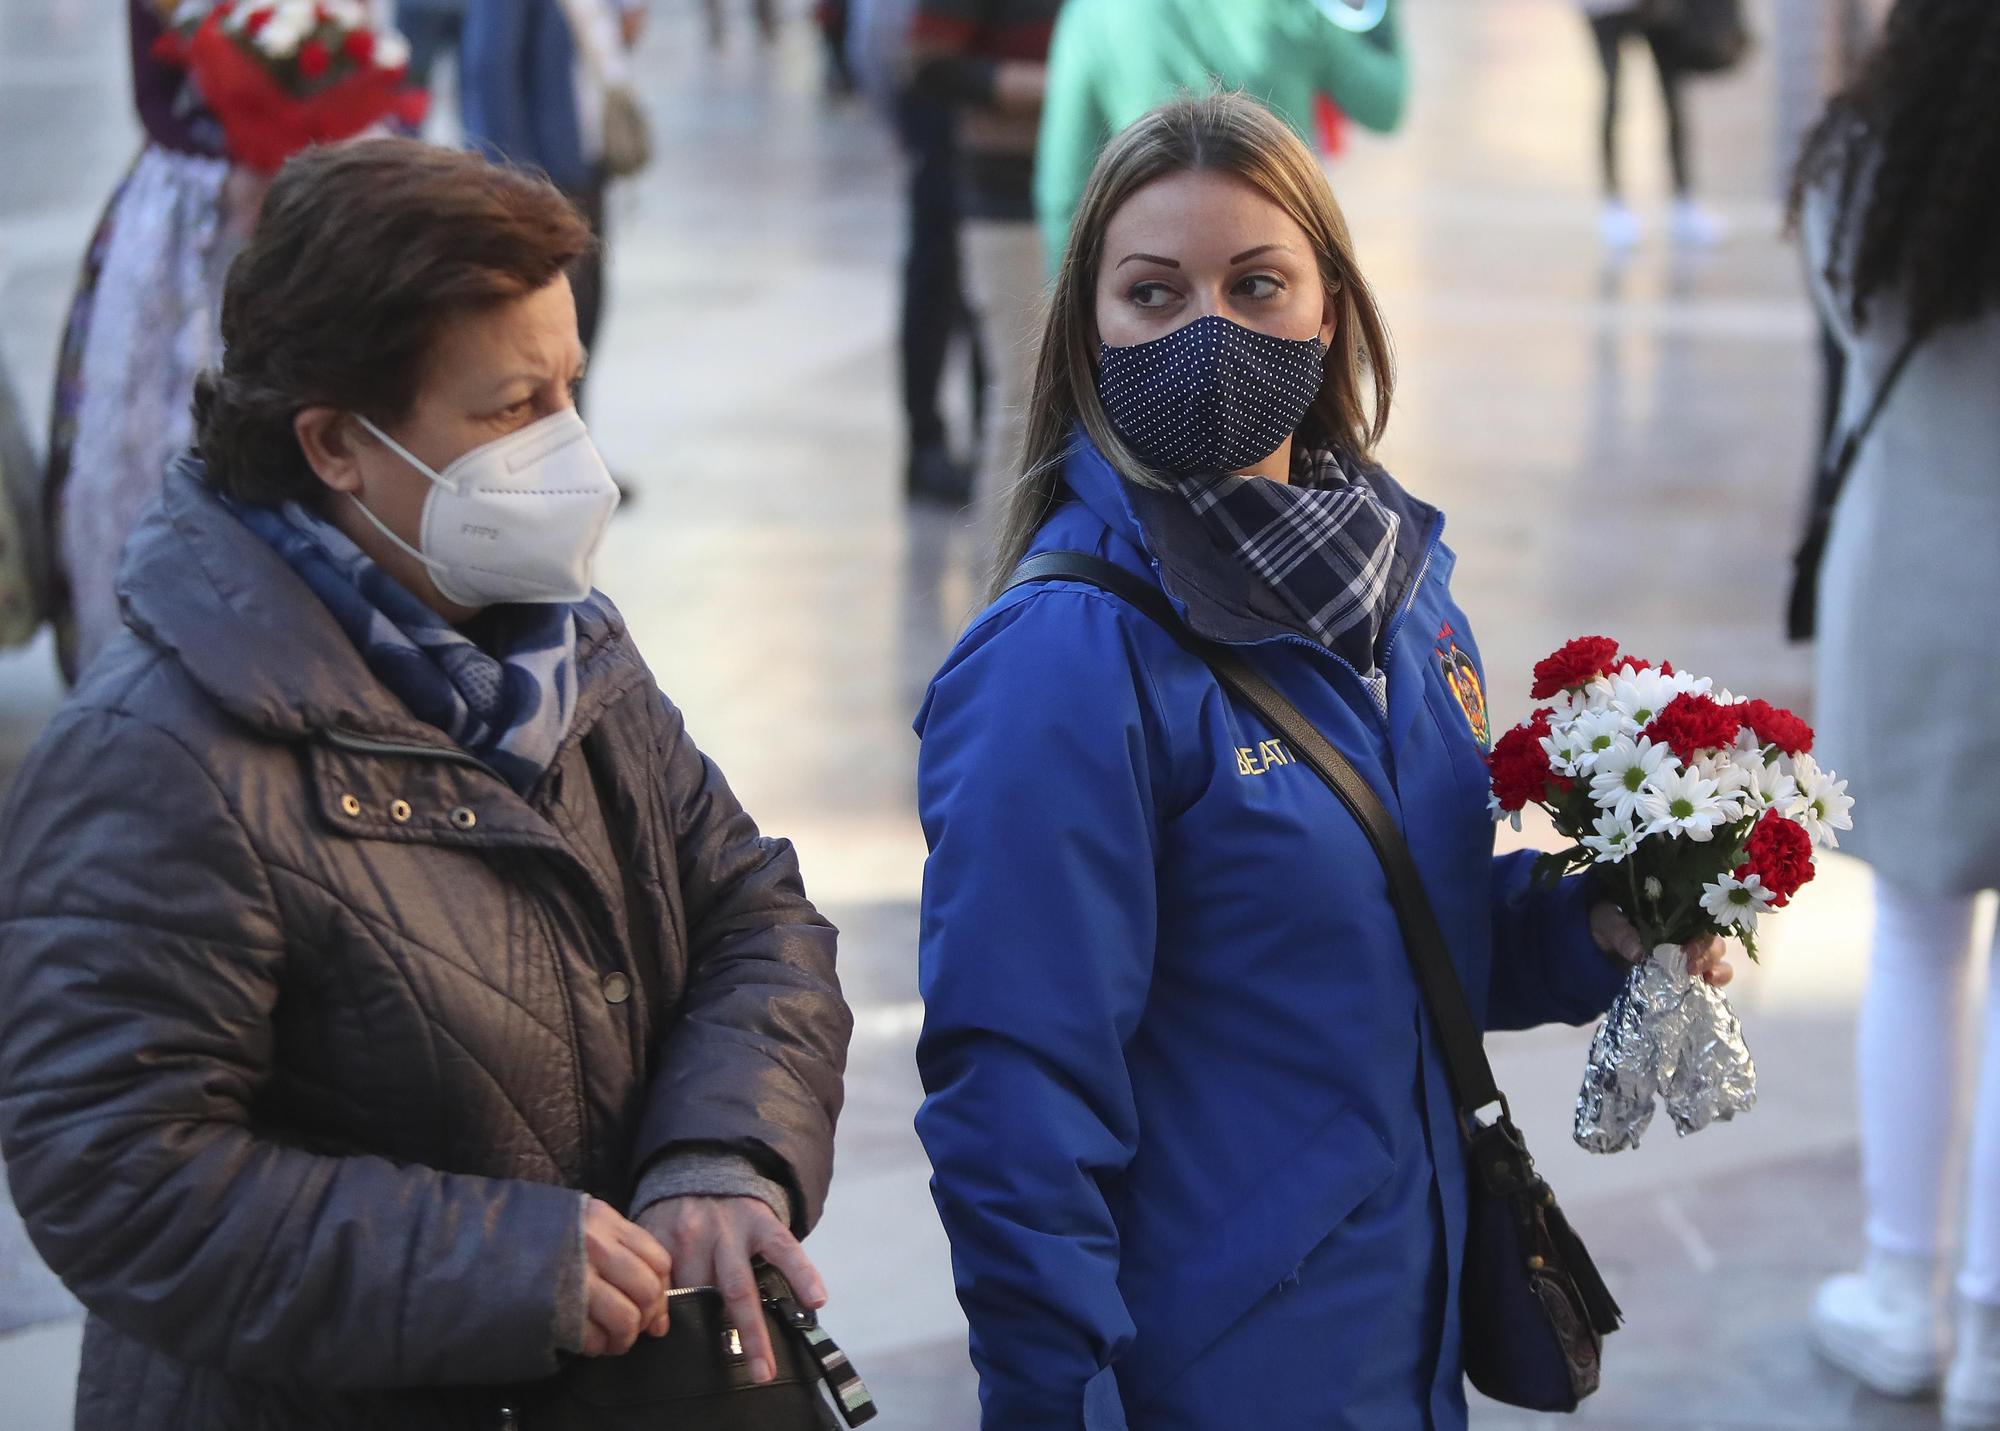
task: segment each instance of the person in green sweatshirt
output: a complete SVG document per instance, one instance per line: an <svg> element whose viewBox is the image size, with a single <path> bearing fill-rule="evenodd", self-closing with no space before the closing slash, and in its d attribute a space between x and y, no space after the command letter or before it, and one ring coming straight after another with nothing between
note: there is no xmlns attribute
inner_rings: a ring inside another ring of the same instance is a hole
<svg viewBox="0 0 2000 1431"><path fill-rule="evenodd" d="M1108 139L1145 113L1182 92L1202 93L1219 86L1243 91L1267 104L1303 135L1310 135L1315 95L1326 94L1359 125L1387 133L1400 122L1408 87L1408 67L1394 0L1145 0L1067 0L1052 39L1035 167L1035 202L1046 256L1061 255L1072 213L1100 150Z"/></svg>

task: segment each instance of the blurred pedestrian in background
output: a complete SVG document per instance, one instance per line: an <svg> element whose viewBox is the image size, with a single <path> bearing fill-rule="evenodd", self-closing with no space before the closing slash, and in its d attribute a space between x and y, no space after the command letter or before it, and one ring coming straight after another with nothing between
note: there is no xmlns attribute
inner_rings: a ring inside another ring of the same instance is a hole
<svg viewBox="0 0 2000 1431"><path fill-rule="evenodd" d="M16 1204L37 1248L88 1309L77 1398L79 1431L276 1427L412 1431L501 1426L502 1386L555 1373L562 1354L607 1355L669 1330L669 1286L722 1287L753 1379L768 1378L769 1350L750 1259L767 1257L814 1306L825 1294L798 1241L821 1214L851 1022L834 973L835 933L806 899L790 844L763 836L688 734L590 572L616 493L570 400L583 360L566 270L591 236L554 188L466 153L383 139L311 151L280 173L224 296L222 362L200 378L194 451L178 461L124 568L129 624L66 703L17 776L0 832L0 1142Z"/></svg>
<svg viewBox="0 0 2000 1431"><path fill-rule="evenodd" d="M830 92L837 97L854 94L858 86L847 43L852 20L850 0L817 0L814 9L814 23L821 36L826 62L827 83Z"/></svg>
<svg viewBox="0 0 2000 1431"><path fill-rule="evenodd" d="M217 358L221 288L229 263L250 233L263 185L257 174L231 162L222 128L193 90L186 70L155 55L172 4L128 0L133 91L145 145L114 192L86 252L59 355L51 414L45 503L55 561L52 611L62 669L72 680L122 628L114 582L121 552L141 512L158 493L167 464L190 440L193 377Z"/></svg>
<svg viewBox="0 0 2000 1431"><path fill-rule="evenodd" d="M1863 1270L1825 1284L1812 1311L1817 1342L1829 1357L1881 1391L1905 1396L1933 1390L1944 1372L1944 1416L1951 1427L2000 1427L2000 945L1991 953L1958 1262L1956 1350L1949 1364L1937 1282L1947 1250L1945 1172L1954 1160L1975 896L2000 886L2000 725L1981 637L2000 620L2000 217L2000 7L1987 0L1898 0L1879 47L1809 139L1794 200L1815 298L1847 354L1839 433L1860 444L1834 506L1819 591L1818 726L1824 759L1844 773L1867 816L1848 843L1876 874L1877 916L1870 979L1861 1010L1858 1059L1868 1246Z"/></svg>
<svg viewBox="0 0 2000 1431"><path fill-rule="evenodd" d="M977 560L985 563L1000 489L1019 469L1024 416L1030 392L1045 276L1034 212L1034 166L1051 35L1062 0L918 0L910 33L910 90L919 99L948 105L955 115L964 287L981 341L988 385L973 492L978 531Z"/></svg>
<svg viewBox="0 0 2000 1431"><path fill-rule="evenodd" d="M1694 199L1684 85L1693 70L1686 51L1685 25L1703 23L1689 18L1679 0L1581 0L1594 40L1603 75L1603 99L1600 132L1601 175L1604 199L1598 226L1606 245L1620 249L1632 246L1642 237L1642 224L1625 199L1618 153L1619 107L1623 53L1629 41L1642 39L1650 52L1658 78L1666 128L1667 150L1674 196L1669 230L1677 242L1711 245L1726 236L1726 224Z"/></svg>
<svg viewBox="0 0 2000 1431"><path fill-rule="evenodd" d="M1241 90L1267 104L1303 137L1314 134L1314 97L1325 95L1347 116L1373 131L1390 132L1401 120L1407 95L1408 69L1395 0L1388 0L1366 30L1339 23L1338 0L1098 0L1069 0L1052 44L1046 108L1036 164L1036 208L1050 259L1063 252L1070 220L1101 149L1108 139L1151 109L1181 93L1200 94L1216 87Z"/></svg>
<svg viewBox="0 0 2000 1431"><path fill-rule="evenodd" d="M778 26L777 0L747 0L761 42L768 44L775 38ZM725 8L729 0L703 0L710 42L713 47L720 48L726 40Z"/></svg>
<svg viewBox="0 0 2000 1431"><path fill-rule="evenodd" d="M927 1095L918 1117L980 1377L985 1428L1465 1427L1458 1306L1468 1212L1464 1135L1394 906L1363 828L1205 661L1125 598L1076 580L1003 588L1023 555L1060 552L1099 557L1276 686L1376 790L1394 790L1473 1009L1496 1029L1596 1018L1631 972L1610 950L1638 937L1586 879L1534 881L1532 851L1494 858L1482 709L1454 694L1445 672L1478 660L1466 617L1452 600L1441 516L1372 461L1393 395L1388 336L1321 167L1298 135L1253 100L1225 94L1165 106L1112 141L1084 193L1046 322L1024 474L1010 497L993 600L945 661L920 712L919 805L930 851L923 886L919 1063ZM1719 939L1689 950L1696 967L1723 983Z"/></svg>
<svg viewBox="0 0 2000 1431"><path fill-rule="evenodd" d="M606 305L606 195L609 178L604 161L605 90L623 78L611 65L619 48L637 40L647 0L481 0L467 9L459 55L461 116L466 138L497 160L546 175L589 221L595 240L579 258L571 275L581 337L587 352L595 347ZM596 32L598 26L620 32L615 42Z"/></svg>
<svg viewBox="0 0 2000 1431"><path fill-rule="evenodd" d="M263 190L286 156L310 144L340 141L395 116L421 117L421 93L403 88L406 46L395 33L378 28L368 5L273 10L262 26L223 27L212 6L129 0L133 87L146 143L92 237L58 357L45 500L58 562L50 600L63 671L73 680L122 628L115 577L126 538L158 490L167 464L187 443L191 429L188 406L195 374L217 357L219 300L228 265L254 225ZM319 46L319 69L305 62L309 44Z"/></svg>
<svg viewBox="0 0 2000 1431"><path fill-rule="evenodd" d="M426 88L431 86L440 63L455 56L460 41L469 0L396 0L395 17L397 26L410 45L410 75L412 82Z"/></svg>
<svg viewBox="0 0 2000 1431"><path fill-rule="evenodd" d="M915 92L911 85L910 31L918 0L856 0L850 14L847 47L857 80L895 130L906 164L907 222L899 304L899 377L905 424L905 492L911 497L962 506L971 498L968 467L949 430L941 401L942 382L955 346L963 344L973 385L973 443L982 422L984 381L976 330L963 288L954 109L947 101Z"/></svg>

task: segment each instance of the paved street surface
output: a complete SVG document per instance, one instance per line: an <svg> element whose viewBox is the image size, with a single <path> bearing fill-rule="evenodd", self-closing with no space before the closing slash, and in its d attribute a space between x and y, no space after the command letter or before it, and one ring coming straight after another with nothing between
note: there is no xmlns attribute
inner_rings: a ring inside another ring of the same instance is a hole
<svg viewBox="0 0 2000 1431"><path fill-rule="evenodd" d="M948 518L906 512L901 496L892 345L899 169L890 141L866 106L823 99L814 37L799 23L766 55L739 32L720 58L703 47L691 7L662 2L640 69L659 128L661 162L614 201L614 307L593 368L591 422L611 463L642 495L615 526L599 573L695 732L767 828L798 841L810 888L844 929L843 970L859 1016L835 1194L812 1248L836 1295L828 1320L881 1397L887 1431L970 1431L976 1392L911 1118L916 1105L914 948L922 843L912 812L913 709L971 599L961 536ZM1386 457L1405 482L1449 509L1461 602L1476 615L1502 722L1524 714L1527 666L1565 637L1594 630L1779 701L1806 699L1807 663L1778 640L1776 616L1814 405L1811 330L1791 252L1778 240L1767 60L1691 96L1702 185L1737 233L1717 252L1676 256L1664 242L1659 124L1649 68L1634 54L1628 167L1652 233L1627 262L1605 262L1593 234L1594 63L1572 0L1409 0L1417 92L1408 129L1388 142L1358 136L1334 177L1398 342L1403 378ZM1933 1411L1874 1400L1812 1360L1800 1329L1812 1284L1850 1259L1858 1234L1850 1040L1870 900L1865 871L1839 861L1785 920L1734 996L1762 1068L1762 1104L1750 1118L1679 1144L1662 1128L1637 1152L1594 1161L1568 1144L1566 1123L1587 1035L1563 1029L1495 1040L1498 1069L1550 1177L1603 1261L1630 1320L1609 1350L1608 1386L1577 1424L1616 1431L1931 1426ZM115 8L79 0L0 0L0 348L39 416L71 275L96 212L134 144ZM66 1424L79 1314L38 1265L0 1202L0 1429L34 1431ZM58 697L45 648L0 657L0 768L10 768ZM1474 1424L1497 1431L1539 1419L1481 1406Z"/></svg>

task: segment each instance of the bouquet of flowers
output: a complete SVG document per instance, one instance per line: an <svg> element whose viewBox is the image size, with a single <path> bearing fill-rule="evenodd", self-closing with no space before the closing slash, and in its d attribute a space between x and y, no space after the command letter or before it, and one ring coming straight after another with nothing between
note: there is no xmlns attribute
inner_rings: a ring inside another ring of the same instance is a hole
<svg viewBox="0 0 2000 1431"><path fill-rule="evenodd" d="M157 58L187 69L204 103L221 124L232 159L252 169L273 174L289 156L309 146L351 138L391 117L413 126L421 121L427 104L424 92L404 86L409 44L395 31L375 27L363 0L188 0L178 6L154 50Z"/></svg>
<svg viewBox="0 0 2000 1431"><path fill-rule="evenodd" d="M1577 1111L1574 1137L1586 1150L1610 1152L1636 1146L1660 1098L1682 1136L1748 1109L1755 1103L1755 1070L1725 996L1687 970L1681 946L1710 933L1738 937L1754 961L1759 918L1786 905L1815 874L1815 848L1837 848L1837 832L1853 828L1845 783L1813 761L1813 729L1790 711L1714 689L1711 681L1623 655L1609 637L1574 639L1536 667L1532 699L1550 702L1497 741L1489 757L1494 817L1515 822L1531 802L1547 811L1570 847L1540 858L1538 878L1596 868L1652 953L1631 975L1594 1036Z"/></svg>

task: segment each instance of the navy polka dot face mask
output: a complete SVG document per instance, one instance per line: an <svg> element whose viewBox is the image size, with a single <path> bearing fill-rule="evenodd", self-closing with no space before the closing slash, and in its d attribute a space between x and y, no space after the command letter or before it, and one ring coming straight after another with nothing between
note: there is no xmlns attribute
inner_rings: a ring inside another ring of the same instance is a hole
<svg viewBox="0 0 2000 1431"><path fill-rule="evenodd" d="M1122 438L1151 466L1166 471L1206 470L1239 471L1272 454L1296 431L1321 388L1325 347L1318 338L1288 341L1255 331L1211 314L1148 343L1126 347L1100 346L1098 392L1112 423Z"/></svg>

